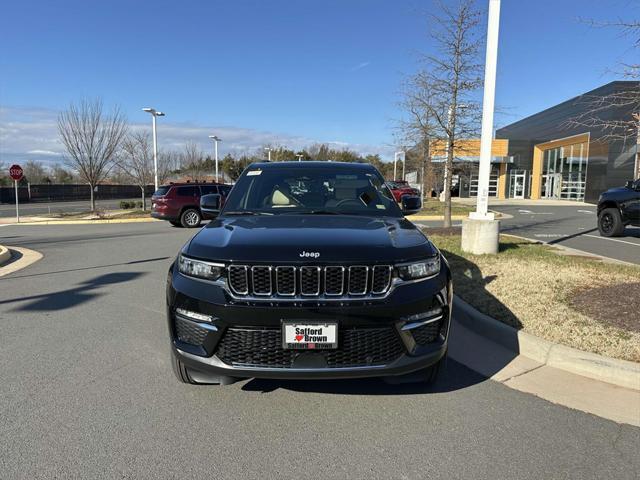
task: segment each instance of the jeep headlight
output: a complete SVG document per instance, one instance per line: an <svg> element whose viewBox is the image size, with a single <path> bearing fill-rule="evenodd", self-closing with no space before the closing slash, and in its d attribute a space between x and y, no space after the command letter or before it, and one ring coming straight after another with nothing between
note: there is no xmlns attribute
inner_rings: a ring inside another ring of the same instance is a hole
<svg viewBox="0 0 640 480"><path fill-rule="evenodd" d="M183 256L185 255L180 254L178 260L178 269L180 273L187 276L211 280L216 280L221 276L224 270L224 264L220 264L196 260Z"/></svg>
<svg viewBox="0 0 640 480"><path fill-rule="evenodd" d="M403 280L411 280L435 276L440 272L440 256L438 255L427 260L399 265L397 267L398 276Z"/></svg>

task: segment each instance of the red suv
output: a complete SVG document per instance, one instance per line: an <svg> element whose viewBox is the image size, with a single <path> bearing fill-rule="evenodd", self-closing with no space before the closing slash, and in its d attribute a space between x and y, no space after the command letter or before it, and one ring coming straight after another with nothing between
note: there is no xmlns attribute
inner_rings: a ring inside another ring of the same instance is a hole
<svg viewBox="0 0 640 480"><path fill-rule="evenodd" d="M386 181L387 185L391 191L397 203L401 202L402 197L406 195L415 196L420 196L420 191L410 186L407 181L401 180L394 181Z"/></svg>
<svg viewBox="0 0 640 480"><path fill-rule="evenodd" d="M221 194L222 205L232 187L231 185L206 183L177 183L159 187L154 193L152 197L152 202L151 217L169 221L173 226L189 228L198 227L203 219L203 215L200 209L200 199L201 195L213 194Z"/></svg>

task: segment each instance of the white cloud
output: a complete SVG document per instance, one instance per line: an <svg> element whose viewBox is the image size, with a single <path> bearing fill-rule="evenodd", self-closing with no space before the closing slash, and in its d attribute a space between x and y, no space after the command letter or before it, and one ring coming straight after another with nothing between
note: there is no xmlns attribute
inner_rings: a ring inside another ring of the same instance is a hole
<svg viewBox="0 0 640 480"><path fill-rule="evenodd" d="M351 71L354 72L366 67L370 65L371 63L370 61L366 61L355 65L351 68Z"/></svg>
<svg viewBox="0 0 640 480"><path fill-rule="evenodd" d="M202 150L208 152L212 150L212 145L207 136L216 133L223 140L219 147L221 154L230 151L238 153L252 151L266 145L281 145L296 150L318 143L327 143L335 148L349 148L364 155L379 153L385 160L393 157L393 147L386 145L373 145L355 144L337 140L328 141L283 133L276 133L232 126L206 126L187 123L172 123L162 119L158 123L158 140L160 149L181 150L188 141L196 142ZM30 159L39 160L45 163L59 163L65 155L65 149L59 138L57 127L57 111L43 108L7 107L0 107L0 161L7 163L23 161ZM147 123L131 124L132 130L149 130L151 126Z"/></svg>

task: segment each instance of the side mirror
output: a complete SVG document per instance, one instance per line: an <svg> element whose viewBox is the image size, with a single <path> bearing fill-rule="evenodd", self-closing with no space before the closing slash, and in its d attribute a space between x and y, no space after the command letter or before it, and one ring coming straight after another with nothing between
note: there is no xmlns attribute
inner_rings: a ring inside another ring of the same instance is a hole
<svg viewBox="0 0 640 480"><path fill-rule="evenodd" d="M631 189L635 189L634 181L627 181L625 185L626 188Z"/></svg>
<svg viewBox="0 0 640 480"><path fill-rule="evenodd" d="M221 207L221 196L218 194L209 194L201 196L200 201L200 209L202 213L204 218L211 219L215 217L219 214Z"/></svg>
<svg viewBox="0 0 640 480"><path fill-rule="evenodd" d="M402 207L401 207L403 215L409 215L414 214L418 212L422 209L422 199L418 196L404 195L401 199L401 203Z"/></svg>

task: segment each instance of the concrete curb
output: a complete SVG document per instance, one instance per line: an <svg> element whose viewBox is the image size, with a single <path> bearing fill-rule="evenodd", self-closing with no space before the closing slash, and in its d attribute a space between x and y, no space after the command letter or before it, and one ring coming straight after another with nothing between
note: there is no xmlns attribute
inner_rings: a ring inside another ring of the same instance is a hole
<svg viewBox="0 0 640 480"><path fill-rule="evenodd" d="M582 351L545 340L523 331L511 327L480 312L456 295L454 303L454 314L457 321L469 329L514 352L529 358L543 365L549 366L582 376L633 390L640 391L640 364L628 361L620 360Z"/></svg>
<svg viewBox="0 0 640 480"><path fill-rule="evenodd" d="M42 253L32 250L20 247L10 247L16 253L14 261L3 266L0 264L0 277L16 272L33 264L43 258Z"/></svg>
<svg viewBox="0 0 640 480"><path fill-rule="evenodd" d="M638 267L638 264L612 258L566 246L558 243L552 243L537 239L533 239L509 233L500 233L500 235L510 236L516 238L548 246L552 248L556 248L563 251L568 255L589 257L595 260L600 260L605 263L615 264Z"/></svg>
<svg viewBox="0 0 640 480"><path fill-rule="evenodd" d="M9 261L11 257L11 253L9 249L1 245L0 246L0 265L2 265L8 261Z"/></svg>
<svg viewBox="0 0 640 480"><path fill-rule="evenodd" d="M54 220L34 221L15 223L9 223L6 225L21 225L25 226L44 225L73 225L96 224L108 224L131 223L146 223L163 221L153 218L132 218L128 219L115 219L93 220L62 220L58 221Z"/></svg>
<svg viewBox="0 0 640 480"><path fill-rule="evenodd" d="M442 215L419 215L410 215L409 218L412 221L442 221L445 217ZM505 214L499 212L493 211L494 214L496 214L495 219L500 220L509 218L513 218L511 215ZM460 221L468 218L467 214L463 215L452 215L451 218L452 221Z"/></svg>

